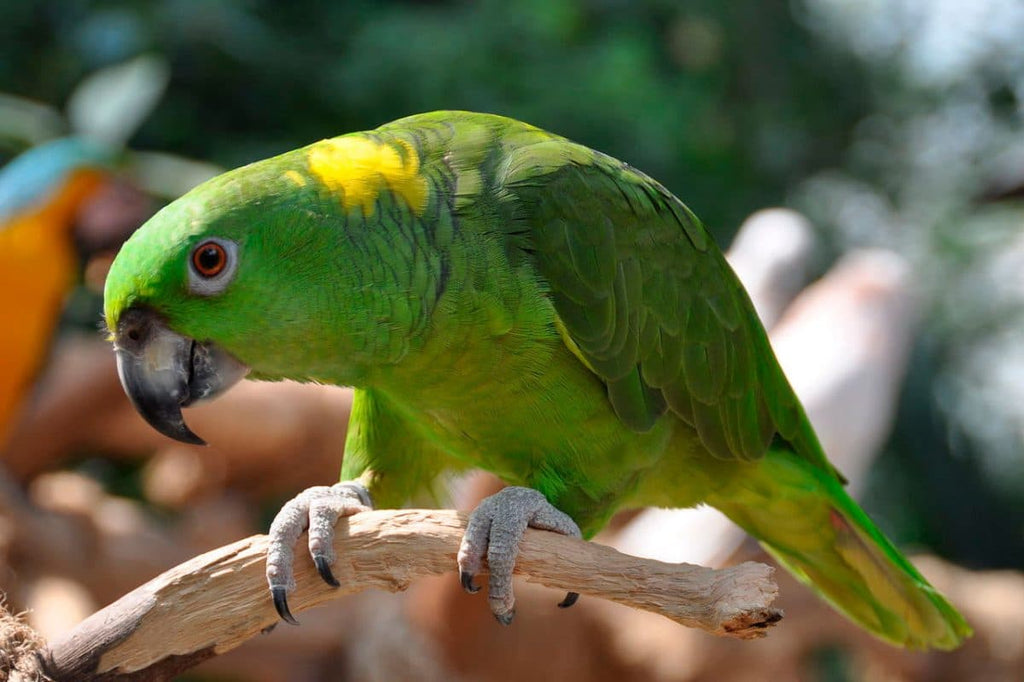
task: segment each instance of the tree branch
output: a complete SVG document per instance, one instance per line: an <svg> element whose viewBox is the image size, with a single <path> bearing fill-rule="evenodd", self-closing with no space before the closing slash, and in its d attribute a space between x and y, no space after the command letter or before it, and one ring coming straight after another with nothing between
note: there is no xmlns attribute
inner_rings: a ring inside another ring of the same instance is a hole
<svg viewBox="0 0 1024 682"><path fill-rule="evenodd" d="M266 536L259 535L213 550L173 568L89 617L41 655L48 673L56 679L129 680L158 680L167 678L210 657L228 651L278 623L264 579ZM685 564L670 564L628 556L609 547L530 529L522 542L516 572L528 581L611 600L661 614L684 625L719 635L746 639L764 636L766 629L781 619L781 611L770 607L778 591L769 566L750 562L720 570ZM289 599L295 613L337 597L372 588L401 592L416 578L452 572L467 515L449 510L386 510L361 513L338 521L335 543L338 558L333 569L343 587L333 590L319 579L312 564L300 552L296 565L297 590Z"/></svg>

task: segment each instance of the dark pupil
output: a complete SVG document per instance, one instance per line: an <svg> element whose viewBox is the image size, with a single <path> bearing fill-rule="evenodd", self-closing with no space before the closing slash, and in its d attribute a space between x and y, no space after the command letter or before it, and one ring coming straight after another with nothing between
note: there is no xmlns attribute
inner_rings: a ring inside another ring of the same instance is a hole
<svg viewBox="0 0 1024 682"><path fill-rule="evenodd" d="M197 256L197 264L200 270L204 272L209 272L217 270L221 265L222 259L221 250L215 246L208 246L200 250Z"/></svg>

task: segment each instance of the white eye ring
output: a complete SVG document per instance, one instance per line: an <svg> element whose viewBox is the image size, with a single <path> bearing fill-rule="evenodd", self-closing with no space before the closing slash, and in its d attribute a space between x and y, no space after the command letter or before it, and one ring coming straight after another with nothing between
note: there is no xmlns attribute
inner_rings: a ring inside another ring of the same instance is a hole
<svg viewBox="0 0 1024 682"><path fill-rule="evenodd" d="M219 238L206 238L193 248L188 259L188 269L189 287L192 293L203 296L212 296L222 293L232 280L237 268L238 260L238 248L235 242Z"/></svg>

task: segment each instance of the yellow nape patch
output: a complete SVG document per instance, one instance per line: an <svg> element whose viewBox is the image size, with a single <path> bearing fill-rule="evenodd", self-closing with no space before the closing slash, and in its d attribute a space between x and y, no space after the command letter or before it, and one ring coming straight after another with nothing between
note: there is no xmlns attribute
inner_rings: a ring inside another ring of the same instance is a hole
<svg viewBox="0 0 1024 682"><path fill-rule="evenodd" d="M347 136L323 141L310 149L308 158L310 169L326 187L340 196L343 206L348 209L360 206L364 215L371 215L375 209L375 203L382 191L388 188L396 197L401 197L415 214L421 215L427 206L428 182L420 173L419 157L412 145L402 140L386 143L359 136Z"/></svg>

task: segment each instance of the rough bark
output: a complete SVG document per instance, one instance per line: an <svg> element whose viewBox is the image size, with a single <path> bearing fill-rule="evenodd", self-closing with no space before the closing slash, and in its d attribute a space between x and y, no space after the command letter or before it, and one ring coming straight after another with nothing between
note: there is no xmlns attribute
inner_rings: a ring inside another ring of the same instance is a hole
<svg viewBox="0 0 1024 682"><path fill-rule="evenodd" d="M162 680L237 646L278 624L264 580L265 536L259 535L213 550L173 568L96 613L42 653L47 673L56 680ZM770 566L750 562L719 570L686 564L671 564L623 555L612 548L530 529L522 542L516 572L528 581L606 599L664 615L674 621L718 635L747 639L761 637L783 614L771 605L777 593ZM339 521L335 545L339 558L333 570L343 587L334 590L322 582L303 555L296 562L298 588L289 600L295 613L340 596L372 588L401 592L416 578L451 572L454 581L455 558L467 515L450 510L386 510L362 513Z"/></svg>

